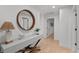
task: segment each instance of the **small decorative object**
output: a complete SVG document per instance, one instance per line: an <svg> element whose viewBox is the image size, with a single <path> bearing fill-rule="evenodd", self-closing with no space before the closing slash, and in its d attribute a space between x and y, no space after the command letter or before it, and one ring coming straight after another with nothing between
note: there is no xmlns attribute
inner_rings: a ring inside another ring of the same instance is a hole
<svg viewBox="0 0 79 59"><path fill-rule="evenodd" d="M37 35L39 35L39 33L38 33L40 29L38 28L35 30Z"/></svg>
<svg viewBox="0 0 79 59"><path fill-rule="evenodd" d="M3 43L7 44L11 42L12 42L12 36L11 38L12 34L11 30L15 29L14 28L13 24L11 22L7 21L5 22L4 22L1 28L1 30L6 31L5 34L5 42Z"/></svg>
<svg viewBox="0 0 79 59"><path fill-rule="evenodd" d="M50 23L51 26L54 26L54 23Z"/></svg>

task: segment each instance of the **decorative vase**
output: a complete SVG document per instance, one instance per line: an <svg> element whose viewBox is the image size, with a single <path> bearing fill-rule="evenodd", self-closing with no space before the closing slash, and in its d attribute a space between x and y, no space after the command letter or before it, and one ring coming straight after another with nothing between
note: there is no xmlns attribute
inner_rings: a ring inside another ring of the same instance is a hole
<svg viewBox="0 0 79 59"><path fill-rule="evenodd" d="M12 32L10 31L6 31L5 36L5 42L8 43L12 42Z"/></svg>

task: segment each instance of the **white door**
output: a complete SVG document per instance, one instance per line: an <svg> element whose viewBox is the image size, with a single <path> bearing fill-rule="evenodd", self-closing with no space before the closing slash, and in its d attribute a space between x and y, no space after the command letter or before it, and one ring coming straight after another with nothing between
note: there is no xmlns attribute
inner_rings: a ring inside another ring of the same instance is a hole
<svg viewBox="0 0 79 59"><path fill-rule="evenodd" d="M70 48L70 49L74 50L75 46L74 43L75 45L75 29L74 31L75 27L74 29L75 23L75 17L73 9L69 8L64 8L66 9L62 9L60 10L60 14L59 25L60 25L59 29L58 29L60 34L59 37L60 45L66 48Z"/></svg>

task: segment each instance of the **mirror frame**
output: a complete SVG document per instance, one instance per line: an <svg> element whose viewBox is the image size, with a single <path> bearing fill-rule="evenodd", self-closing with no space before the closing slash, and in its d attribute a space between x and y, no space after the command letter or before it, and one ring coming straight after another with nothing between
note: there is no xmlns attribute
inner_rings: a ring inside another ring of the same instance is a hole
<svg viewBox="0 0 79 59"><path fill-rule="evenodd" d="M16 20L17 18L17 23L20 28L25 31L29 31L30 30L34 27L35 23L35 18L31 11L27 10L28 9L24 9L20 11L19 12L17 15ZM19 21L19 16L21 12L23 12L24 11L28 12L31 16L33 21L32 26L28 29L23 28L20 24Z"/></svg>

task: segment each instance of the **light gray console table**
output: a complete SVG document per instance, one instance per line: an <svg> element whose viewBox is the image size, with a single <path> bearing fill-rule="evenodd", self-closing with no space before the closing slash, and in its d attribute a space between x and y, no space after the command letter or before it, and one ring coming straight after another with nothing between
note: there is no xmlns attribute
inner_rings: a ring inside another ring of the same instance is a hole
<svg viewBox="0 0 79 59"><path fill-rule="evenodd" d="M35 42L42 38L42 35L38 34L40 35L37 35L25 36L21 39L14 40L14 41L8 44L1 44L1 49L0 47L1 52L6 53L13 53L19 51L19 50L24 48L25 47L26 47L31 44L35 44L33 43Z"/></svg>

